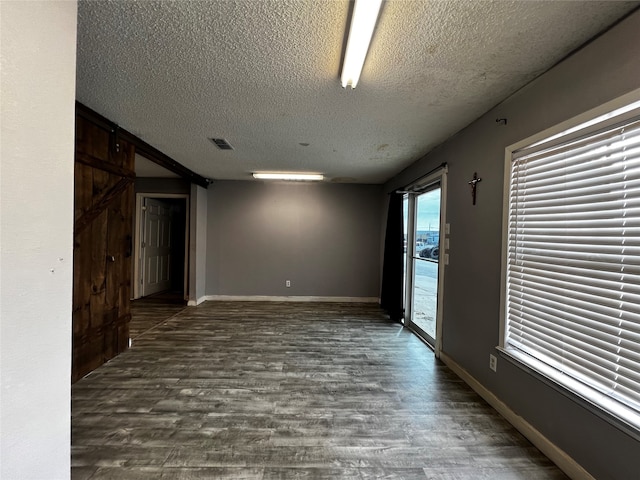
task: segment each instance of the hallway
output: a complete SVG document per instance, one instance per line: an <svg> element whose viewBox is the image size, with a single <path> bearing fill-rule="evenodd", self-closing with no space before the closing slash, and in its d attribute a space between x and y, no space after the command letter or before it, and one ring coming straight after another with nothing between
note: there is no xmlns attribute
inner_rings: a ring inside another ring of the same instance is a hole
<svg viewBox="0 0 640 480"><path fill-rule="evenodd" d="M72 479L269 479L288 478L341 479L561 479L568 478L444 365L435 359L431 350L399 324L389 322L376 304L253 303L207 302L198 307L154 306L152 312L133 302L133 347L76 383L72 389Z"/></svg>

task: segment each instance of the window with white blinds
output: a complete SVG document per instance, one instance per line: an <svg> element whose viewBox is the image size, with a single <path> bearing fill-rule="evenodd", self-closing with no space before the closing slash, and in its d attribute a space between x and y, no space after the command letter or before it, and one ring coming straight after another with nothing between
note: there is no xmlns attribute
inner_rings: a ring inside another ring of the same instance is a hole
<svg viewBox="0 0 640 480"><path fill-rule="evenodd" d="M640 428L640 104L601 117L513 152L511 160L508 215L506 226L506 285L503 348L521 361L635 428Z"/></svg>

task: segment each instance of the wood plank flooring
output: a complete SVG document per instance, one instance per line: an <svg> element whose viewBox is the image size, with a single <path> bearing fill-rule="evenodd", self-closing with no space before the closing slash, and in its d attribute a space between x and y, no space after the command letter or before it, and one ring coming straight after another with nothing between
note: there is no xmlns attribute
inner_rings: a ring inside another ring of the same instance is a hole
<svg viewBox="0 0 640 480"><path fill-rule="evenodd" d="M143 300L137 300L131 303L132 317L130 324L130 337L133 344L138 336L165 322L170 317L184 310L186 306L169 303L155 302Z"/></svg>
<svg viewBox="0 0 640 480"><path fill-rule="evenodd" d="M197 307L182 308L153 306L153 313L134 303L133 347L75 384L72 389L72 480L209 479L437 479L444 480L483 479L563 479L568 478L435 357L411 332L387 320L376 305L344 304L207 302Z"/></svg>

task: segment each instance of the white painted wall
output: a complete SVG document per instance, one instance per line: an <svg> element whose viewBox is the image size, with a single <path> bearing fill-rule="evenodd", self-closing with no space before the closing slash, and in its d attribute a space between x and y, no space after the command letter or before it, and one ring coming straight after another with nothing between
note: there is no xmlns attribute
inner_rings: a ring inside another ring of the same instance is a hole
<svg viewBox="0 0 640 480"><path fill-rule="evenodd" d="M70 477L70 406L73 194L76 33L77 2L2 2L0 7L1 43L1 123L0 223L0 479L64 479Z"/></svg>
<svg viewBox="0 0 640 480"><path fill-rule="evenodd" d="M193 183L191 187L190 236L189 283L189 300L188 304L191 306L196 305L205 300L206 268L207 246L207 211L208 193L206 189Z"/></svg>

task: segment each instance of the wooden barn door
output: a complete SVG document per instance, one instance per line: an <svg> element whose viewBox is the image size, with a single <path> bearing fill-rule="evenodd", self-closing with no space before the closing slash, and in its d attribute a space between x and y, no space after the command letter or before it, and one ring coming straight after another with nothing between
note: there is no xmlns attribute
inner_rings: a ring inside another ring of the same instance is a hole
<svg viewBox="0 0 640 480"><path fill-rule="evenodd" d="M72 383L126 349L129 341L132 235L134 162L134 146L117 138L117 131L112 131L107 125L98 125L77 114L76 119L76 146L75 169L73 326Z"/></svg>

